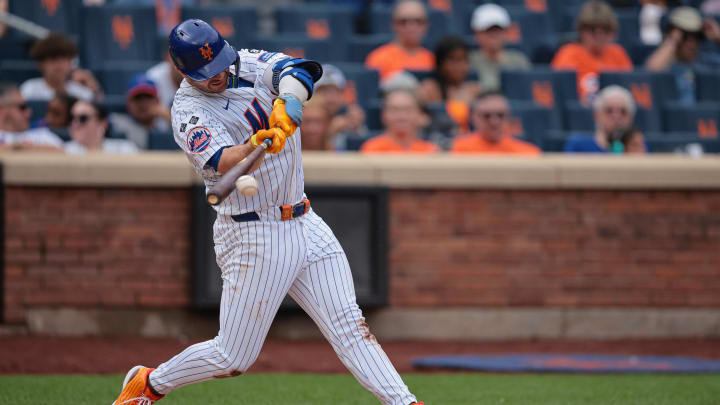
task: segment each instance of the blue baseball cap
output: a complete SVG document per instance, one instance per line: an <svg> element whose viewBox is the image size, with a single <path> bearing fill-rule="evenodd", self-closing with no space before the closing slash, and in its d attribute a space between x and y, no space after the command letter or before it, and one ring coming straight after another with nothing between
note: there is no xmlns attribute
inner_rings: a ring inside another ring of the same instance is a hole
<svg viewBox="0 0 720 405"><path fill-rule="evenodd" d="M154 82L147 77L147 75L141 73L136 75L130 80L126 94L127 99L131 99L139 95L144 94L149 95L154 97L158 97L157 87Z"/></svg>

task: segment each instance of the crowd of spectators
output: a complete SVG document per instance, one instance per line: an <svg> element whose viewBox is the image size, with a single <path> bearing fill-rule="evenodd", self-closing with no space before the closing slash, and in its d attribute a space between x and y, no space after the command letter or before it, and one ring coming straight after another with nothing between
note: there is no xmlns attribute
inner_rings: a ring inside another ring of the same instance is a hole
<svg viewBox="0 0 720 405"><path fill-rule="evenodd" d="M363 153L416 153L511 154L538 156L542 150L530 138L520 139L514 109L517 104L503 92L503 72L536 69L526 48L517 45L517 28L507 8L495 2L480 1L468 12L468 28L430 43L426 41L432 20L427 4L419 0L374 1L391 7L389 23L392 39L366 54L364 67L378 72L379 103L358 102L356 83L349 83L342 66L323 62L324 74L317 84L314 97L307 103L301 128L304 150L358 150ZM566 138L563 150L568 153L644 153L651 151L641 130L634 125L638 105L634 91L615 84L601 88L600 75L605 72L631 72L640 69L652 72L670 72L674 78L678 104L691 107L698 102L695 73L699 68L720 72L720 41L720 26L712 16L720 14L720 0L705 0L696 8L665 0L638 0L637 42L654 48L641 63L634 65L628 49L616 42L621 27L616 10L605 0L587 0L576 11L574 39L556 47L546 63L555 71L575 71L577 96L580 107L591 108L594 131L574 131ZM123 111L108 112L103 103L106 96L96 74L78 65L77 43L65 34L53 33L33 44L28 55L36 62L39 76L20 83L1 83L0 128L2 148L55 150L70 153L101 151L109 153L130 153L151 148L153 134L170 135L170 111L173 97L182 79L165 52L164 60L133 76L126 86ZM156 7L157 29L162 35L178 21L182 7L199 4L195 1L112 0L117 4L146 4ZM31 123L28 102L46 102L46 112ZM361 10L369 2L349 2L357 8L359 16L368 15ZM369 124L379 120L381 131Z"/></svg>

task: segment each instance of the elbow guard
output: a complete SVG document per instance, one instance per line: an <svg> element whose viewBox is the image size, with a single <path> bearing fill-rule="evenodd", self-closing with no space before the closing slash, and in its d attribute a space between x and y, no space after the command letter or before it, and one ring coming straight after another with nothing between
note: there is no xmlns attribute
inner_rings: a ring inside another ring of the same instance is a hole
<svg viewBox="0 0 720 405"><path fill-rule="evenodd" d="M308 92L308 99L312 96L314 88L314 83L318 81L322 75L322 66L317 62L305 59L297 58L288 58L279 61L274 64L272 69L273 73L272 83L274 91L278 94L280 80L286 76L290 76L296 79L305 87Z"/></svg>

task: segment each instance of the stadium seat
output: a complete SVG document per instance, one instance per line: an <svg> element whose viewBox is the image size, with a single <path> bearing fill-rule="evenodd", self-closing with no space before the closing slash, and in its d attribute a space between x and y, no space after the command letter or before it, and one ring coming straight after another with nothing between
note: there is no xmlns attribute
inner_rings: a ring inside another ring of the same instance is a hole
<svg viewBox="0 0 720 405"><path fill-rule="evenodd" d="M633 65L637 67L643 67L648 58L657 47L653 45L646 45L638 41L630 44L625 44L625 48L632 61Z"/></svg>
<svg viewBox="0 0 720 405"><path fill-rule="evenodd" d="M589 132L594 131L595 127L592 109L584 106L578 100L567 100L564 105L564 123L563 127L565 131L582 132Z"/></svg>
<svg viewBox="0 0 720 405"><path fill-rule="evenodd" d="M255 44L255 48L272 51L278 51L296 57L301 57L316 60L322 63L333 62L339 62L347 60L346 55L347 49L343 43L331 40L333 39L320 40L304 38L300 38L297 36L284 36L262 37L256 39Z"/></svg>
<svg viewBox="0 0 720 405"><path fill-rule="evenodd" d="M354 34L354 15L351 8L337 6L305 4L306 5L291 7L283 7L276 9L275 14L277 33L284 34L292 33L304 35L309 38L322 40L331 38L334 40L345 42Z"/></svg>
<svg viewBox="0 0 720 405"><path fill-rule="evenodd" d="M354 100L363 107L367 106L380 95L379 90L379 76L377 71L368 69L362 63L339 63L334 65L339 68L344 74L346 78L346 101Z"/></svg>
<svg viewBox="0 0 720 405"><path fill-rule="evenodd" d="M148 138L148 150L181 150L175 141L172 132L150 132Z"/></svg>
<svg viewBox="0 0 720 405"><path fill-rule="evenodd" d="M501 72L502 90L505 95L510 99L517 100L531 100L540 106L551 108L557 105L561 105L560 100L570 100L577 99L576 80L576 74L572 71L554 71L548 68L535 68L529 71L513 70L506 70Z"/></svg>
<svg viewBox="0 0 720 405"><path fill-rule="evenodd" d="M120 95L108 95L103 99L102 103L107 109L109 113L114 113L112 112L121 113L126 113L126 98L124 94Z"/></svg>
<svg viewBox="0 0 720 405"><path fill-rule="evenodd" d="M720 72L705 70L700 70L695 73L696 96L698 101L702 102L706 101L715 102L720 102Z"/></svg>
<svg viewBox="0 0 720 405"><path fill-rule="evenodd" d="M46 28L53 32L58 32L68 34L74 34L78 33L78 17L82 4L82 0L58 0L54 1L38 0L18 0L9 2L10 7L9 12Z"/></svg>
<svg viewBox="0 0 720 405"><path fill-rule="evenodd" d="M0 63L0 76L3 81L7 81L15 83L19 85L29 79L42 76L41 75L37 68L37 62L30 60L2 60Z"/></svg>
<svg viewBox="0 0 720 405"><path fill-rule="evenodd" d="M366 113L366 124L369 130L374 131L379 131L383 129L381 117L382 100L376 99L368 103L369 104L365 107Z"/></svg>
<svg viewBox="0 0 720 405"><path fill-rule="evenodd" d="M562 128L559 114L557 114L551 109L539 107L530 101L511 101L510 104L512 117L510 123L511 132L513 136L520 137L541 146L549 130L558 130Z"/></svg>
<svg viewBox="0 0 720 405"><path fill-rule="evenodd" d="M453 32L453 24L450 17L445 13L435 10L430 10L428 15L429 21L429 25L427 34L423 42L426 47L433 48L435 43L443 37ZM392 8L382 5L373 5L370 14L370 34L387 34L392 33Z"/></svg>
<svg viewBox="0 0 720 405"><path fill-rule="evenodd" d="M512 25L508 30L508 45L517 47L522 50L529 57L533 56L536 47L543 46L551 46L555 45L556 38L552 25L552 20L548 14L531 12L523 8L514 7L508 9L512 21Z"/></svg>
<svg viewBox="0 0 720 405"><path fill-rule="evenodd" d="M182 19L195 18L202 19L216 28L221 35L237 49L246 48L250 48L249 44L252 39L256 37L258 30L258 21L259 19L256 7L244 6L220 6L205 7L182 7Z"/></svg>
<svg viewBox="0 0 720 405"><path fill-rule="evenodd" d="M374 35L365 35L359 36L357 35L352 37L347 44L348 52L348 62L359 62L364 63L365 60L370 52L382 45L392 41L392 34L378 34Z"/></svg>
<svg viewBox="0 0 720 405"><path fill-rule="evenodd" d="M564 147L566 140L571 134L570 132L555 130L548 130L546 134L542 141L541 145L543 152L553 152L558 153L564 151Z"/></svg>
<svg viewBox="0 0 720 405"><path fill-rule="evenodd" d="M82 55L86 58L84 65L92 69L103 68L106 64L120 62L158 60L160 53L155 49L156 23L154 7L108 6L104 7L84 7L83 29L84 43Z"/></svg>
<svg viewBox="0 0 720 405"><path fill-rule="evenodd" d="M619 30L617 37L617 42L625 47L627 51L629 45L640 42L639 27L639 10L615 10L618 18Z"/></svg>
<svg viewBox="0 0 720 405"><path fill-rule="evenodd" d="M696 133L678 132L671 132L669 133L651 133L645 134L645 140L650 152L655 153L693 154L698 152L697 147L701 148L703 153L711 153L715 154L720 153L720 139L708 139L698 137Z"/></svg>
<svg viewBox="0 0 720 405"><path fill-rule="evenodd" d="M145 62L140 61L136 62L131 62L120 64L109 65L105 67L97 72L97 77L106 94L111 95L125 95L130 81L136 74L146 72L154 63L150 61Z"/></svg>
<svg viewBox="0 0 720 405"><path fill-rule="evenodd" d="M7 37L0 39L0 49L3 49L0 53L0 61L7 60L20 60L29 58L29 49L31 45L31 41L28 39L22 39Z"/></svg>
<svg viewBox="0 0 720 405"><path fill-rule="evenodd" d="M27 101L28 106L30 107L31 113L30 122L33 123L38 120L43 119L47 113L48 103L47 101Z"/></svg>
<svg viewBox="0 0 720 405"><path fill-rule="evenodd" d="M695 133L698 137L708 139L714 139L719 137L718 128L720 124L720 103L713 103L707 102L690 106L680 105L676 103L666 103L663 113L664 130L668 132L680 132Z"/></svg>

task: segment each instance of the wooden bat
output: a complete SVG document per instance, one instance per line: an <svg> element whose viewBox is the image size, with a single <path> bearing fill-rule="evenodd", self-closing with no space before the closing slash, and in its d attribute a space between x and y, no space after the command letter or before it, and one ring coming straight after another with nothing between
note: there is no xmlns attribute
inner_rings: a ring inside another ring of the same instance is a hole
<svg viewBox="0 0 720 405"><path fill-rule="evenodd" d="M272 145L272 139L266 139L254 150L245 158L223 175L217 183L209 189L206 198L209 204L214 205L220 204L231 192L235 190L235 181L240 177L247 174L250 168L260 159L262 159L268 147Z"/></svg>

